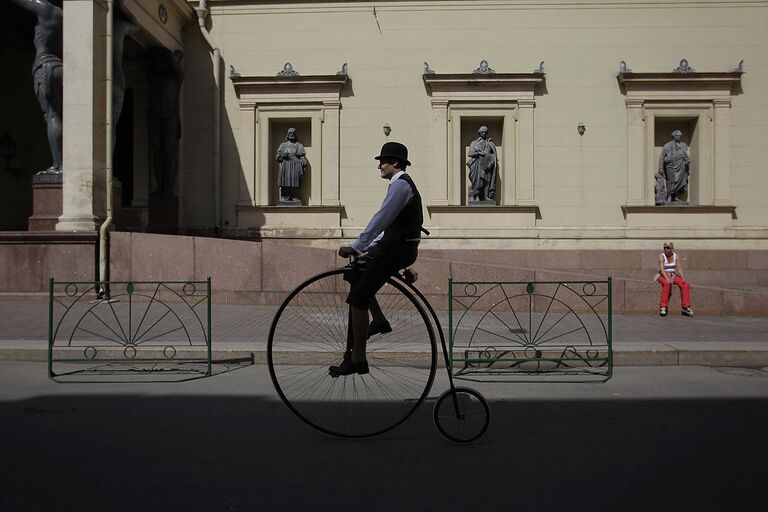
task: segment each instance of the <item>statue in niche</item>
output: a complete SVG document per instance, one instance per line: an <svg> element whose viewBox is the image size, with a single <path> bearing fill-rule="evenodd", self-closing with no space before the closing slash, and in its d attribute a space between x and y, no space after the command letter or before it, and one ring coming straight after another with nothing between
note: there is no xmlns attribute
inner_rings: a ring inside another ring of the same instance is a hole
<svg viewBox="0 0 768 512"><path fill-rule="evenodd" d="M37 16L34 38L36 54L33 66L34 91L44 115L47 128L47 136L53 162L50 167L37 173L37 175L58 175L62 173L62 130L63 74L62 56L63 52L63 13L61 8L46 0L13 0L16 4Z"/></svg>
<svg viewBox="0 0 768 512"><path fill-rule="evenodd" d="M308 162L306 158L306 151L304 145L298 141L296 128L289 128L284 142L281 143L277 149L277 161L279 165L278 185L280 188L280 204L293 205L302 205L301 200L296 197L297 191L301 185L301 179L304 175Z"/></svg>
<svg viewBox="0 0 768 512"><path fill-rule="evenodd" d="M469 168L469 178L471 182L469 193L470 199L469 204L495 204L495 199L497 166L497 152L495 143L488 135L488 128L482 125L478 131L479 137L470 143L468 154L468 159L466 164Z"/></svg>
<svg viewBox="0 0 768 512"><path fill-rule="evenodd" d="M673 204L686 205L689 203L679 197L687 191L688 181L690 170L690 158L688 145L681 141L682 135L681 130L673 130L672 135L673 140L665 144L661 152L658 171L656 175L656 205Z"/></svg>
<svg viewBox="0 0 768 512"><path fill-rule="evenodd" d="M146 75L149 87L148 104L148 112L149 138L152 157L152 167L155 179L155 187L154 194L164 197L173 197L173 190L177 171L179 142L181 135L181 124L179 110L179 99L183 76L182 61L184 53L179 50L172 52L164 47L150 47L143 52L138 59Z"/></svg>
<svg viewBox="0 0 768 512"><path fill-rule="evenodd" d="M113 82L112 101L113 107L112 134L113 142L115 141L116 127L122 111L126 87L126 80L123 68L123 59L124 39L130 34L138 32L139 26L135 18L127 9L124 4L124 0L115 0L115 12L113 26Z"/></svg>

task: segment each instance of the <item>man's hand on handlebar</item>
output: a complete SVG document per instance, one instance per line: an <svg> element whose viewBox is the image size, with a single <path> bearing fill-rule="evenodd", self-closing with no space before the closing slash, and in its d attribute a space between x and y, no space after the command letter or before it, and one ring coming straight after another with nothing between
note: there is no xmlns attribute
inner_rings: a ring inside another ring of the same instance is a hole
<svg viewBox="0 0 768 512"><path fill-rule="evenodd" d="M346 258L354 256L358 254L352 247L345 246L341 246L338 252L338 256Z"/></svg>

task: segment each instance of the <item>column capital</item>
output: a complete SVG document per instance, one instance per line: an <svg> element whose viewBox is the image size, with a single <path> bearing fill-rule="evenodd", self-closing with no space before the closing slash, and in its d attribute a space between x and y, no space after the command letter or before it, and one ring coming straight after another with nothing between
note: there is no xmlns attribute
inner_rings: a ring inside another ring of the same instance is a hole
<svg viewBox="0 0 768 512"><path fill-rule="evenodd" d="M432 100L431 98L431 105L433 109L437 109L441 108L446 110L449 104L449 100L448 99L438 98L437 99L433 98Z"/></svg>

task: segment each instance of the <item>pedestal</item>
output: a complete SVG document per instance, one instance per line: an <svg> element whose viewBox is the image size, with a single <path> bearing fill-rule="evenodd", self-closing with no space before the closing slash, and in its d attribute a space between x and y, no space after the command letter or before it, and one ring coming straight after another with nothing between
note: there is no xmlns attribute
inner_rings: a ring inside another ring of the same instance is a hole
<svg viewBox="0 0 768 512"><path fill-rule="evenodd" d="M62 174L35 174L32 180L33 204L33 212L28 221L28 231L55 231L56 225L62 213L62 184L63 186Z"/></svg>
<svg viewBox="0 0 768 512"><path fill-rule="evenodd" d="M293 198L295 199L280 199L278 202L278 206L302 206L303 204L301 200L297 198Z"/></svg>
<svg viewBox="0 0 768 512"><path fill-rule="evenodd" d="M468 203L469 206L496 206L496 200L494 199L484 199L482 200L469 200Z"/></svg>
<svg viewBox="0 0 768 512"><path fill-rule="evenodd" d="M147 228L147 232L173 234L178 233L178 198L151 194L149 198L149 216Z"/></svg>

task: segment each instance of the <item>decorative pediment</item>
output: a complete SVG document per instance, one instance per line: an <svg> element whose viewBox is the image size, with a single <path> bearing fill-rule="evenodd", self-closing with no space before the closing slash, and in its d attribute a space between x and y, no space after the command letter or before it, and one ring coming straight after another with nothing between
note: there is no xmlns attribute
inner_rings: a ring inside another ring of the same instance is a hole
<svg viewBox="0 0 768 512"><path fill-rule="evenodd" d="M230 77L241 106L248 103L255 104L270 103L284 101L286 96L297 102L318 102L339 101L342 88L349 83L350 79L346 74L321 75L265 76L243 76L231 73Z"/></svg>
<svg viewBox="0 0 768 512"><path fill-rule="evenodd" d="M683 95L689 100L702 100L729 99L740 87L743 71L737 70L726 72L683 72L679 71L638 73L629 70L618 73L617 79L623 93L630 99L678 99Z"/></svg>
<svg viewBox="0 0 768 512"><path fill-rule="evenodd" d="M534 73L477 73L449 74L427 73L423 74L423 81L434 99L439 98L457 99L463 97L471 97L474 101L491 99L496 100L533 99L536 88L546 82L544 73L532 72Z"/></svg>

